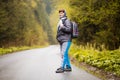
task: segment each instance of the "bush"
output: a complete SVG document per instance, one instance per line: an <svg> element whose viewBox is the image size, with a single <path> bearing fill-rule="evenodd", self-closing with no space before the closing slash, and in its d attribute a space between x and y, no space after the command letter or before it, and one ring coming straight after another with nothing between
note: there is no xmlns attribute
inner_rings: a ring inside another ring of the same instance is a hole
<svg viewBox="0 0 120 80"><path fill-rule="evenodd" d="M44 46L35 46L31 47L25 46L21 46L23 47L16 47L4 48L0 48L0 55L2 55L10 53L17 51L25 50L35 48L39 48ZM45 46L47 46L46 44Z"/></svg>
<svg viewBox="0 0 120 80"><path fill-rule="evenodd" d="M88 46L85 48L85 47L73 45L71 48L70 53L71 57L72 55L73 57L74 58L80 62L84 62L91 65L101 69L105 69L103 70L108 71L114 73L116 75L120 76L120 49L109 51L110 50L105 50L105 49L101 51L98 50L94 48L92 48Z"/></svg>

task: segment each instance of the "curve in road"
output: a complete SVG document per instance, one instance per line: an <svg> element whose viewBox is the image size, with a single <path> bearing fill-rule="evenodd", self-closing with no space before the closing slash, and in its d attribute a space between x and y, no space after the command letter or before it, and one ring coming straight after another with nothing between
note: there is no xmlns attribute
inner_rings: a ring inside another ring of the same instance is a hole
<svg viewBox="0 0 120 80"><path fill-rule="evenodd" d="M100 79L90 74L83 70L78 68L73 65L72 66L72 72L59 73L55 73L55 71L59 66L60 62L59 47L54 45L45 48L35 49L23 51L17 52L11 54L3 55L5 56L0 56L0 80L100 80Z"/></svg>

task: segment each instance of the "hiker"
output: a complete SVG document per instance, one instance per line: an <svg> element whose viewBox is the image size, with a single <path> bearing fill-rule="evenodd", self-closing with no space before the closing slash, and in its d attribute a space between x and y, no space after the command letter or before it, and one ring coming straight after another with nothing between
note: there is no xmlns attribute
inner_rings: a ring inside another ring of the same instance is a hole
<svg viewBox="0 0 120 80"><path fill-rule="evenodd" d="M72 25L70 21L67 17L66 15L66 11L64 9L60 10L59 11L59 15L60 19L58 25L57 36L56 37L60 45L61 56L62 58L60 69L59 67L56 71L56 73L63 73L65 71L72 71L70 61L68 54L69 49L71 45L72 39L72 34L71 36L72 30L72 26L71 28Z"/></svg>

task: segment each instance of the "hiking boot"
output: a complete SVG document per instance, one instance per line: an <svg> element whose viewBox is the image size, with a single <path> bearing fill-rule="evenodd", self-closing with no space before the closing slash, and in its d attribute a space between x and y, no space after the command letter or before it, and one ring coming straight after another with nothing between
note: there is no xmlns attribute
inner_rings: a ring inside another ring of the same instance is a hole
<svg viewBox="0 0 120 80"><path fill-rule="evenodd" d="M67 67L63 70L67 72L73 71L72 70L72 68L68 66L65 66Z"/></svg>
<svg viewBox="0 0 120 80"><path fill-rule="evenodd" d="M62 68L58 68L56 71L56 73L63 73L64 71L64 69Z"/></svg>

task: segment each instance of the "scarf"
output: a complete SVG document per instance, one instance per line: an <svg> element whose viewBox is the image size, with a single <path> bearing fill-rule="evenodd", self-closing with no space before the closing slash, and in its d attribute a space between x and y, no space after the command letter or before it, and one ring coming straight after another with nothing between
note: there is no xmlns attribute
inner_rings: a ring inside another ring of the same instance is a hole
<svg viewBox="0 0 120 80"><path fill-rule="evenodd" d="M61 28L61 26L59 25L63 24L63 20L67 19L66 15L65 17L60 18L59 22L58 23L58 27L57 25L59 31Z"/></svg>

